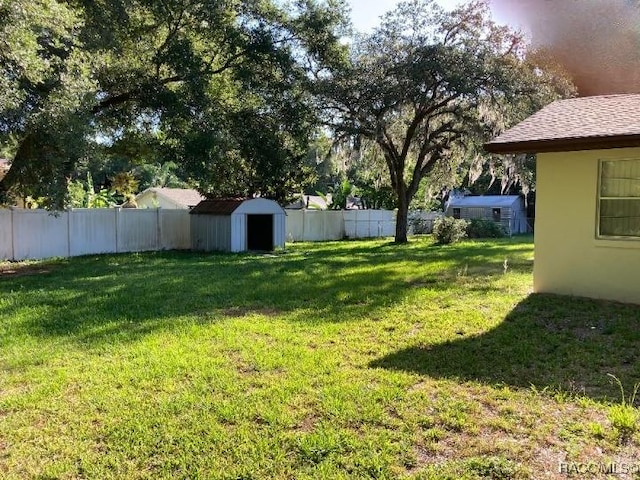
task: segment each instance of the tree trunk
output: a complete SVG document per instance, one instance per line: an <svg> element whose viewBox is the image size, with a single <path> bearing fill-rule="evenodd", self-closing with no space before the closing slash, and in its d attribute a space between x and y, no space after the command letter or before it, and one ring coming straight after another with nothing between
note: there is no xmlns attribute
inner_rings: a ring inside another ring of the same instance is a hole
<svg viewBox="0 0 640 480"><path fill-rule="evenodd" d="M406 198L403 191L403 194L398 194L398 209L397 214L396 223L395 244L403 244L408 242L407 236L408 222L408 211L409 203Z"/></svg>

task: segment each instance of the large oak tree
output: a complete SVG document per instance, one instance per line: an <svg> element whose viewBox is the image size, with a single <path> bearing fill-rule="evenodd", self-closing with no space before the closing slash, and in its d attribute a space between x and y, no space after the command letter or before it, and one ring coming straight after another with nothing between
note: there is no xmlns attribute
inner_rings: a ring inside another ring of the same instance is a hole
<svg viewBox="0 0 640 480"><path fill-rule="evenodd" d="M412 0L403 3L384 17L380 26L371 34L357 38L353 44L349 65L332 72L332 76L325 81L322 90L329 123L338 135L366 138L376 143L383 153L397 205L396 243L407 242L407 217L409 205L422 180L444 164L455 167L481 139L493 135L508 123L519 119L538 106L570 91L563 82L527 59L524 41L520 35L491 21L487 1L475 1L446 13L431 0Z"/></svg>
<svg viewBox="0 0 640 480"><path fill-rule="evenodd" d="M218 195L262 195L283 199L306 180L302 166L315 117L308 84L328 65L339 60L343 50L338 41L344 22L344 7L339 0L297 0L287 3L271 0L0 0L0 141L4 150L12 150L11 168L0 184L0 202L12 194L44 197L48 206L56 209L64 205L68 183L78 163L90 156L92 145L113 143L132 136L151 133L158 142L158 155L179 165L202 191Z"/></svg>

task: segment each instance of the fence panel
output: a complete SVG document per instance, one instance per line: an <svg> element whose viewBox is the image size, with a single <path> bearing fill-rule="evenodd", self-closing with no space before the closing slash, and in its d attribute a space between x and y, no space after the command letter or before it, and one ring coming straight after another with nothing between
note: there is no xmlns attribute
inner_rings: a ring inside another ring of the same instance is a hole
<svg viewBox="0 0 640 480"><path fill-rule="evenodd" d="M191 243L190 216L188 210L160 209L160 233L161 231L160 247L165 250L174 249L191 249Z"/></svg>
<svg viewBox="0 0 640 480"><path fill-rule="evenodd" d="M343 223L343 212L339 211L308 211L303 211L304 227L303 235L304 241L319 241L338 240L344 238Z"/></svg>
<svg viewBox="0 0 640 480"><path fill-rule="evenodd" d="M345 238L344 217L344 211L325 211L324 236L324 240L340 240Z"/></svg>
<svg viewBox="0 0 640 480"><path fill-rule="evenodd" d="M112 253L116 252L116 230L118 211L117 209L74 209L69 212L69 232L70 256L75 256L105 253Z"/></svg>
<svg viewBox="0 0 640 480"><path fill-rule="evenodd" d="M55 257L69 257L69 231L69 218L67 212L59 212L55 214L42 210L33 210L13 209L13 243L15 260L36 259Z"/></svg>
<svg viewBox="0 0 640 480"><path fill-rule="evenodd" d="M286 241L290 242L303 241L304 210L287 210L286 213L285 227L286 237Z"/></svg>
<svg viewBox="0 0 640 480"><path fill-rule="evenodd" d="M392 236L395 232L395 227L396 215L395 211L379 210L352 210L344 212L346 236L350 238L364 238Z"/></svg>
<svg viewBox="0 0 640 480"><path fill-rule="evenodd" d="M8 259L13 259L12 234L12 210L0 208L0 261Z"/></svg>
<svg viewBox="0 0 640 480"><path fill-rule="evenodd" d="M338 240L344 238L343 211L299 210L288 210L286 220L286 237L287 241L311 241Z"/></svg>
<svg viewBox="0 0 640 480"><path fill-rule="evenodd" d="M159 213L158 209L124 209L118 210L117 241L117 252L136 252L158 250L160 246L159 235Z"/></svg>
<svg viewBox="0 0 640 480"><path fill-rule="evenodd" d="M303 211L303 241L320 241L325 239L325 223L327 220L326 212L320 211Z"/></svg>

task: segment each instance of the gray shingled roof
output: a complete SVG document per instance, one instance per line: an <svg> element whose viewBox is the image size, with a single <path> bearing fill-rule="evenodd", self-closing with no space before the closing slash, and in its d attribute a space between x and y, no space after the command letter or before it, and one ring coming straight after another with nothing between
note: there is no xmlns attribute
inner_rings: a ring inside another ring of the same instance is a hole
<svg viewBox="0 0 640 480"><path fill-rule="evenodd" d="M486 150L495 153L529 153L640 146L640 94L620 94L577 98L557 101L549 105L484 145Z"/></svg>

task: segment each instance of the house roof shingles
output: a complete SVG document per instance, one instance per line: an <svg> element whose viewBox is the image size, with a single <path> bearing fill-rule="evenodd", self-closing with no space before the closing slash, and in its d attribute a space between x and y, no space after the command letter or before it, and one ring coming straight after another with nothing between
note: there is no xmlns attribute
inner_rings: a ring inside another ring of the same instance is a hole
<svg viewBox="0 0 640 480"><path fill-rule="evenodd" d="M193 214L228 215L230 215L246 200L242 199L212 199L210 200L204 200L197 204L189 213Z"/></svg>
<svg viewBox="0 0 640 480"><path fill-rule="evenodd" d="M640 146L640 94L620 94L575 98L553 102L496 138L485 144L485 150L494 153L534 153L632 147Z"/></svg>

